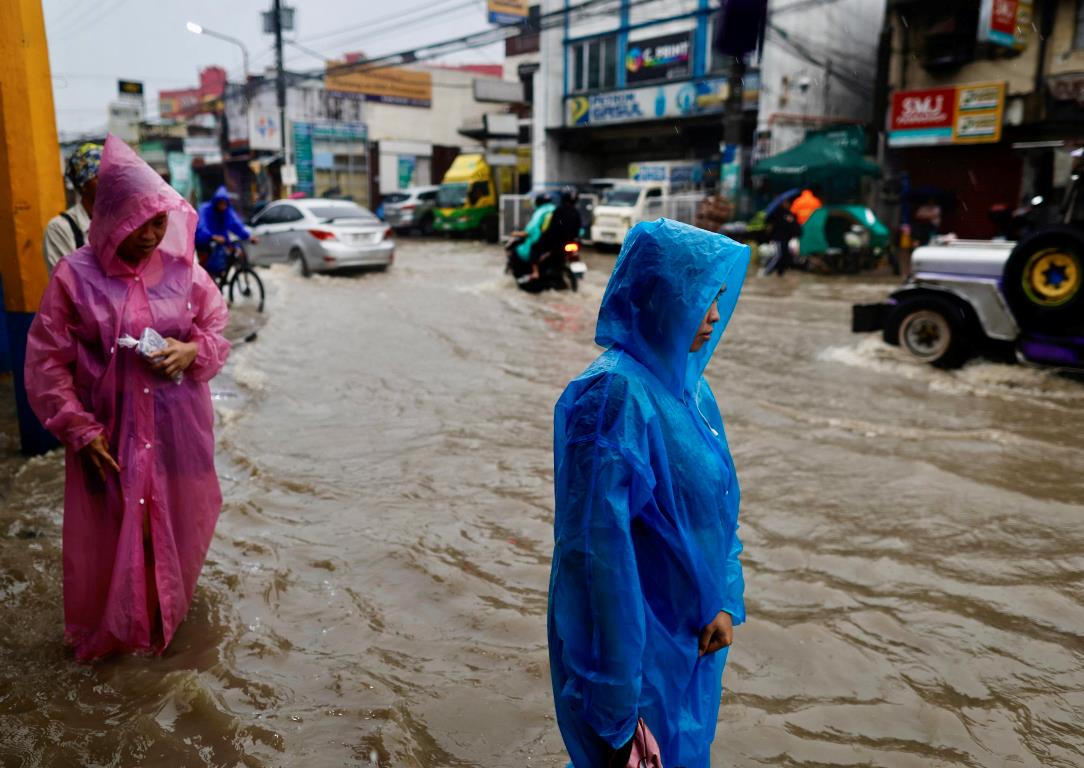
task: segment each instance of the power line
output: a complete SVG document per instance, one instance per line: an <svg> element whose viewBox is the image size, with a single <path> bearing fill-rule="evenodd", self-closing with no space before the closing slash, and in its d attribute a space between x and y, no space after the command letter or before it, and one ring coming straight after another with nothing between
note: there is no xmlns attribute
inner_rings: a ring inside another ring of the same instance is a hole
<svg viewBox="0 0 1084 768"><path fill-rule="evenodd" d="M389 22L403 23L409 21L408 17L420 13L424 16L432 15L437 7L457 0L438 0L374 19L370 19L360 23L328 32L309 36L299 39L305 42L312 42L316 40L342 36L363 28L369 28ZM457 10L474 2L464 3L454 9L448 9L441 12L441 16L449 10ZM339 44L330 44L336 46Z"/></svg>

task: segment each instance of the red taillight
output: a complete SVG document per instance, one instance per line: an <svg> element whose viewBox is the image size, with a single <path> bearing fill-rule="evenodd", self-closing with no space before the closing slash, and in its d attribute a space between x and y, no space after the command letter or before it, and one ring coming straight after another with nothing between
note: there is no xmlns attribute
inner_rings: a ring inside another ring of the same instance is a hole
<svg viewBox="0 0 1084 768"><path fill-rule="evenodd" d="M393 235L393 231L390 227L385 229L383 236L383 240L388 240L392 239Z"/></svg>
<svg viewBox="0 0 1084 768"><path fill-rule="evenodd" d="M337 239L335 233L327 230L311 229L307 231L316 239L322 241Z"/></svg>
<svg viewBox="0 0 1084 768"><path fill-rule="evenodd" d="M578 243L573 242L565 245L563 250L567 253L573 254L578 253L580 247Z"/></svg>
<svg viewBox="0 0 1084 768"><path fill-rule="evenodd" d="M400 206L400 210L411 211L416 210L416 204L405 204Z"/></svg>

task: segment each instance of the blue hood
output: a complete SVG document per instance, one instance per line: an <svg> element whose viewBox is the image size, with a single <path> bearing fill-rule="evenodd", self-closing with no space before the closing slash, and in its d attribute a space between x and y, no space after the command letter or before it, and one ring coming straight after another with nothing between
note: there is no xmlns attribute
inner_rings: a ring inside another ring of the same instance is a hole
<svg viewBox="0 0 1084 768"><path fill-rule="evenodd" d="M230 197L227 188L223 185L217 188L212 198L212 202L216 203L221 200L223 200L230 204Z"/></svg>
<svg viewBox="0 0 1084 768"><path fill-rule="evenodd" d="M694 388L719 342L736 305L750 259L750 249L724 236L667 219L659 219L654 222L637 224L628 234L602 300L595 340L602 347L619 346L648 369L678 398ZM723 284L727 287L718 304L720 317L711 340L695 353L689 351L703 318Z"/></svg>

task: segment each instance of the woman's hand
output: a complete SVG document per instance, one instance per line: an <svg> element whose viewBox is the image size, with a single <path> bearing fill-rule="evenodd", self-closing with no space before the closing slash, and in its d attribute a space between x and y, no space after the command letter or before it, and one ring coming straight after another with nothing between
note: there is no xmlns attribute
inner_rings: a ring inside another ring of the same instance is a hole
<svg viewBox="0 0 1084 768"><path fill-rule="evenodd" d="M721 611L710 624L702 629L699 640L699 657L713 653L723 648L729 647L733 641L733 626L731 614Z"/></svg>
<svg viewBox="0 0 1084 768"><path fill-rule="evenodd" d="M172 338L165 339L167 345L165 349L154 353L148 357L153 361L151 366L153 370L166 378L173 378L189 368L196 359L198 352L198 344L190 342L182 342Z"/></svg>
<svg viewBox="0 0 1084 768"><path fill-rule="evenodd" d="M119 474L120 468L109 452L108 442L103 434L99 434L79 452L95 467L103 483L107 478L106 468L108 468Z"/></svg>

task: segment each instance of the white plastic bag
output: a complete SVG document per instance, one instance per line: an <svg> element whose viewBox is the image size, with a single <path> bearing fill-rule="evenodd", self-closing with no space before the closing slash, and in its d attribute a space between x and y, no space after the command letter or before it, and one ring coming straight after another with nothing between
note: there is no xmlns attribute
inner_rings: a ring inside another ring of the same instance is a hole
<svg viewBox="0 0 1084 768"><path fill-rule="evenodd" d="M149 358L151 354L166 349L167 345L166 341L154 328L146 327L138 340L127 334L121 336L118 340L118 345L125 348L134 348L145 358ZM183 382L183 372L179 372L171 378L177 385Z"/></svg>

